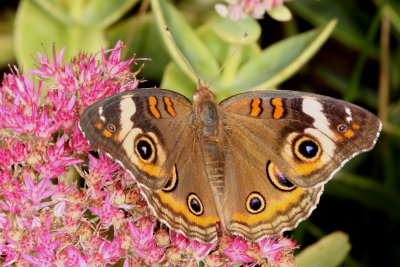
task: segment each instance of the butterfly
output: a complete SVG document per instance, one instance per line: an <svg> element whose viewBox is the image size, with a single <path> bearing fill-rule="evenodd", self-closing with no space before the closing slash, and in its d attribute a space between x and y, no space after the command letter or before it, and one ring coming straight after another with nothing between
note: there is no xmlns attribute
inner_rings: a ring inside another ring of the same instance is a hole
<svg viewBox="0 0 400 267"><path fill-rule="evenodd" d="M193 96L193 103L185 97L175 92L163 89L136 89L111 96L92 105L83 112L79 124L80 129L92 147L105 153L125 167L136 180L146 201L156 216L165 224L189 238L209 243L217 239L220 228L227 233L243 236L255 241L293 229L310 215L317 205L325 183L349 160L359 153L373 149L381 129L381 122L371 113L360 107L334 98L308 93L280 90L264 90L240 93L217 103L208 87L199 82Z"/></svg>

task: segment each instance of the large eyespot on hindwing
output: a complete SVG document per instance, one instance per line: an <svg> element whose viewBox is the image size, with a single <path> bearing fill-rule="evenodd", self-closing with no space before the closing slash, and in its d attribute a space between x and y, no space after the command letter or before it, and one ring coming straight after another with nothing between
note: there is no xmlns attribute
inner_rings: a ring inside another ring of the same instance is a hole
<svg viewBox="0 0 400 267"><path fill-rule="evenodd" d="M135 140L134 145L135 152L140 159L145 163L149 163L157 161L156 160L157 150L155 142L150 137L145 135L141 135Z"/></svg>
<svg viewBox="0 0 400 267"><path fill-rule="evenodd" d="M176 165L174 165L172 170L171 175L166 184L162 190L165 192L171 192L175 190L178 184L178 174L177 170Z"/></svg>
<svg viewBox="0 0 400 267"><path fill-rule="evenodd" d="M266 166L266 170L267 176L270 181L278 190L285 191L291 191L295 189L296 188L293 183L290 182L276 166L275 164L270 161L268 161Z"/></svg>
<svg viewBox="0 0 400 267"><path fill-rule="evenodd" d="M298 159L303 162L312 162L320 158L321 152L322 154L322 149L318 141L314 138L310 136L306 135L300 135L294 139L293 142L292 146L293 150L293 155Z"/></svg>
<svg viewBox="0 0 400 267"><path fill-rule="evenodd" d="M190 193L187 198L187 204L189 208L190 212L197 216L203 215L204 211L203 205L199 197L194 193Z"/></svg>
<svg viewBox="0 0 400 267"><path fill-rule="evenodd" d="M307 176L316 172L326 165L334 158L336 145L330 137L315 128L307 128L302 132L293 132L288 135L284 141L283 149L280 151L283 158L292 168L286 168L285 175L290 176L295 175Z"/></svg>
<svg viewBox="0 0 400 267"><path fill-rule="evenodd" d="M249 213L253 214L257 214L261 212L265 209L266 203L264 198L260 193L256 192L251 192L253 193L250 193L246 200L246 209Z"/></svg>

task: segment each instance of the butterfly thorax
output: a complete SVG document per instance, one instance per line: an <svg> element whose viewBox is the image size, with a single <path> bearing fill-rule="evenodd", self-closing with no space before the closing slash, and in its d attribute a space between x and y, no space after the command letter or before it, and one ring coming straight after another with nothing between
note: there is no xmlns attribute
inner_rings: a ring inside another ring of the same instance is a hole
<svg viewBox="0 0 400 267"><path fill-rule="evenodd" d="M224 169L225 165L223 143L223 133L221 121L221 113L220 109L208 87L199 83L198 87L194 94L193 112L194 118L193 125L197 133L197 137L202 147L202 153L208 178L216 194L221 194L224 189L224 184L225 180L224 175Z"/></svg>

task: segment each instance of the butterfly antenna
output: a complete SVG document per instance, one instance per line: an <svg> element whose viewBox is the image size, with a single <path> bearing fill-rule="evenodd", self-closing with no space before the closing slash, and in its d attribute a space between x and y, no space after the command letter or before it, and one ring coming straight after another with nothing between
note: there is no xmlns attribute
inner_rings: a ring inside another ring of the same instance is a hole
<svg viewBox="0 0 400 267"><path fill-rule="evenodd" d="M190 70L192 74L196 77L199 82L200 80L199 76L200 77L189 62L188 60L181 51L177 45L170 31L168 26L166 25L165 24L165 29L170 40L174 46L174 47L184 61L186 65Z"/></svg>
<svg viewBox="0 0 400 267"><path fill-rule="evenodd" d="M248 36L248 32L245 32L239 43L237 45L234 50L230 55L224 62L217 72L215 76L212 79L209 85L211 86L211 84L215 82L215 81L218 77L226 65L233 57L238 51L241 46Z"/></svg>

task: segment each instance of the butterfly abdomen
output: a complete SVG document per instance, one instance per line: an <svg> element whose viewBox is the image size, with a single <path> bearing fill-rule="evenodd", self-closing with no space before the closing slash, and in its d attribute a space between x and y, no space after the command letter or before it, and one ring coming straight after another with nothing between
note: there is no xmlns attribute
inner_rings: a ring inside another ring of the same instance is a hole
<svg viewBox="0 0 400 267"><path fill-rule="evenodd" d="M202 147L202 153L209 182L215 193L220 194L223 192L225 184L225 174L224 169L225 165L223 143L223 139L219 107L213 98L206 98L199 101L195 102L194 113L195 118L194 123L200 143Z"/></svg>

